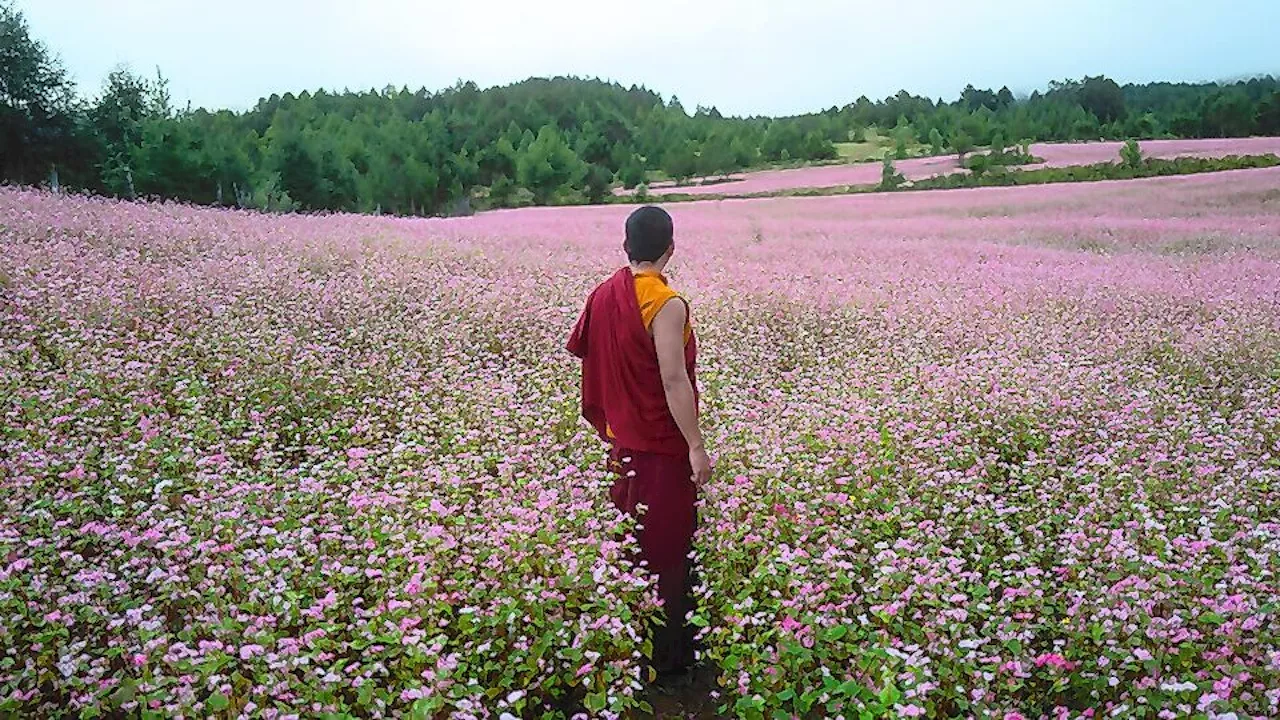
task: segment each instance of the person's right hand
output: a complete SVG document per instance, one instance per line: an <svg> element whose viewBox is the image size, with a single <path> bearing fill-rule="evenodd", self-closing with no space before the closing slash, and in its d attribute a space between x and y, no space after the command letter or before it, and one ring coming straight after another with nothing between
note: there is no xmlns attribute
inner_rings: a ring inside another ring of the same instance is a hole
<svg viewBox="0 0 1280 720"><path fill-rule="evenodd" d="M704 447L690 448L689 459L692 470L691 480L696 488L701 488L710 478L712 469L710 459Z"/></svg>

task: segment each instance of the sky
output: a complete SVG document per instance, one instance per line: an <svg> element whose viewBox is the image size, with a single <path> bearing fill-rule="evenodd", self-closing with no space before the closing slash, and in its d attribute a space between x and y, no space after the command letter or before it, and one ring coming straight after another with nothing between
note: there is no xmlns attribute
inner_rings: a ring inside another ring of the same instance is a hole
<svg viewBox="0 0 1280 720"><path fill-rule="evenodd" d="M901 3L818 0L579 0L531 2L527 0L15 0L35 35L57 53L87 96L98 92L108 72L121 63L147 75L159 68L169 81L174 104L243 110L272 93L409 86L438 90L464 78L487 88L535 76L576 75L644 85L666 97L676 94L687 109L714 105L724 114L794 114L849 103L861 95L879 99L901 90L952 100L966 84L1025 92L1045 87L1050 80L1104 74L1123 83L1162 80L1209 81L1280 72L1280 0L910 0Z"/></svg>

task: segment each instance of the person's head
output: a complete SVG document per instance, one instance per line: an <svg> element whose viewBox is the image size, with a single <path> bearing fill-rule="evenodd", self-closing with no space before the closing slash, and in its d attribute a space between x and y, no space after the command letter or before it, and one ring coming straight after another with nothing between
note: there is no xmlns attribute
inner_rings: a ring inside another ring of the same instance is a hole
<svg viewBox="0 0 1280 720"><path fill-rule="evenodd" d="M666 264L674 250L673 221L669 214L660 208L652 206L644 206L631 213L626 222L624 248L629 260L633 264L653 264L661 266Z"/></svg>

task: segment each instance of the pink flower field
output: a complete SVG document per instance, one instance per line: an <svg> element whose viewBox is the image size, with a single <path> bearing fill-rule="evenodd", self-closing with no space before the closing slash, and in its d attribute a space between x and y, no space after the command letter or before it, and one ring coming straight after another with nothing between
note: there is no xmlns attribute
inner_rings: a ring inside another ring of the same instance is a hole
<svg viewBox="0 0 1280 720"><path fill-rule="evenodd" d="M622 717L643 709L644 622L658 611L644 573L621 562L635 541L607 498L604 450L578 417L577 366L562 346L587 291L619 264L623 206L529 209L448 220L283 216L84 199L0 189L0 619L0 716L255 717ZM1280 711L1280 168L1122 182L672 205L678 236L672 281L688 293L700 338L706 425L718 472L701 503L697 623L726 717L1270 718Z"/></svg>
<svg viewBox="0 0 1280 720"><path fill-rule="evenodd" d="M651 195L680 194L702 195L711 194L746 195L801 188L820 188L850 185L873 185L880 182L882 169L879 162L819 166L731 175L732 181L701 185L677 186L667 184L650 188ZM1141 142L1140 146L1146 156L1156 158L1195 157L1212 158L1233 155L1259 155L1280 152L1280 138L1270 137L1190 140L1150 140ZM1122 142L1096 142L1092 143L1062 144L1037 143L1031 146L1031 154L1044 159L1044 163L1022 167L1026 169L1085 165L1118 160ZM907 180L919 180L952 173L960 169L955 155L906 159L895 163L896 168Z"/></svg>

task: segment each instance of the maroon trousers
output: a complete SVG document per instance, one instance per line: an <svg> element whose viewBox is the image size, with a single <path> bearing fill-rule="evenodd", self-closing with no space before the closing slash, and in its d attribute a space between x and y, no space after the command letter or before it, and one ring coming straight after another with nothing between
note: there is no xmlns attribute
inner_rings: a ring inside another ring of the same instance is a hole
<svg viewBox="0 0 1280 720"><path fill-rule="evenodd" d="M610 467L618 476L610 491L611 500L619 510L636 518L642 527L638 532L641 559L645 560L650 572L657 576L659 595L664 607L665 624L653 630L653 666L660 674L689 668L694 662L693 636L695 632L685 617L693 607L692 596L693 575L689 556L697 522L696 489L691 480L692 470L687 456L674 456L629 451L615 446L610 454Z"/></svg>

